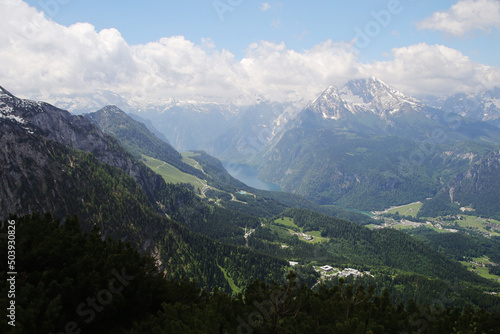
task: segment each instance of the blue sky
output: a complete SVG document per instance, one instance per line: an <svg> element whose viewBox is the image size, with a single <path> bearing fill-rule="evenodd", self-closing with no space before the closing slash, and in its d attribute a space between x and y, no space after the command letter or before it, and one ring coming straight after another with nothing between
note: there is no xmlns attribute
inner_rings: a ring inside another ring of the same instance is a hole
<svg viewBox="0 0 500 334"><path fill-rule="evenodd" d="M0 47L0 61L19 62L12 65L26 70L26 84L22 85L17 77L14 86L27 95L35 94L35 84L62 84L58 92L76 93L86 90L91 86L114 91L129 97L137 93L137 86L150 85L151 90L143 87L140 95L152 98L167 95L179 98L183 95L224 98L233 82L239 88L230 90L229 99L249 95L264 95L269 91L278 99L309 99L327 84L339 85L351 78L374 75L409 93L419 95L446 94L500 85L500 2L496 0L426 0L298 1L202 0L171 1L149 0L138 1L56 0L5 0L4 16L10 10L24 28L16 26L13 19L5 24L2 31L16 30L7 39L11 42ZM34 65L27 69L24 59L14 56L21 49L47 61L45 66L57 68L57 75L52 75ZM299 83L310 80L306 94ZM124 81L136 80L134 91ZM59 50L60 57L51 59L54 49ZM0 73L9 82L10 72ZM220 86L218 90L211 84L215 79ZM44 95L56 94L48 88ZM23 36L16 40L11 36Z"/></svg>
<svg viewBox="0 0 500 334"><path fill-rule="evenodd" d="M376 37L370 38L370 43L361 50L362 57L368 61L381 60L393 48L424 42L431 44L442 44L455 48L476 61L491 65L500 65L500 35L498 31L487 34L480 32L464 37L455 37L438 31L418 30L415 24L438 11L445 11L457 2L446 0L437 1L423 0L419 1L405 0L392 1L394 14L389 11L390 1L385 0L337 1L310 1L294 0L290 1L208 0L174 1L148 0L144 1L60 0L45 1L31 0L25 2L46 12L46 16L63 25L68 26L77 22L88 22L95 26L97 30L116 27L129 44L144 44L165 37L180 35L198 44L203 38L211 38L217 47L229 50L238 58L242 58L250 44L261 40L272 41L276 43L284 42L288 47L296 50L307 49L327 40L348 42L357 36L359 31L364 32L379 25L380 32ZM387 11L391 16L383 16Z"/></svg>

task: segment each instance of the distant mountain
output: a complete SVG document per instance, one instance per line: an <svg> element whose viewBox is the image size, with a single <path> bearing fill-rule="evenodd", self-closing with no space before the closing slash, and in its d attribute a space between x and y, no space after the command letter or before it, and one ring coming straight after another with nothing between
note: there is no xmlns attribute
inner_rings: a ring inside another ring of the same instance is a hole
<svg viewBox="0 0 500 334"><path fill-rule="evenodd" d="M447 112L455 113L467 118L478 120L491 122L497 125L500 125L500 87L496 87L489 90L484 90L476 94L470 93L460 93L447 97L430 101L435 106L442 109Z"/></svg>
<svg viewBox="0 0 500 334"><path fill-rule="evenodd" d="M213 143L214 139L224 131L230 124L235 112L231 106L213 103L177 102L174 101L173 104L148 106L144 108L138 108L134 109L134 113L149 119L154 123L155 127L165 135L173 146L179 151L194 150L204 150L208 152L212 151Z"/></svg>
<svg viewBox="0 0 500 334"><path fill-rule="evenodd" d="M313 102L288 123L284 131L276 135L270 145L263 150L255 161L259 166L261 179L278 184L286 191L296 193L322 204L335 204L367 210L411 202L435 195L441 187L444 180L451 180L455 174L463 172L469 167L459 155L450 157L442 153L464 142L462 148L477 155L484 150L480 147L492 149L500 144L500 131L493 125L468 119L433 108L392 88L377 78L350 81L340 91L332 86L327 89Z"/></svg>
<svg viewBox="0 0 500 334"><path fill-rule="evenodd" d="M450 119L443 119L443 113L439 110L429 106L391 87L378 78L373 77L366 79L350 80L339 90L333 86L328 87L322 94L299 114L296 120L289 123L288 128L299 126L310 127L326 127L338 129L346 129L364 134L381 135L397 135L414 138L425 138L430 127L440 126L444 130L450 126Z"/></svg>
<svg viewBox="0 0 500 334"><path fill-rule="evenodd" d="M146 119L140 116L135 114L129 113L128 115L134 119L135 120L144 124L148 129L151 132L157 137L162 140L171 145L171 144L164 134L157 129L149 119Z"/></svg>
<svg viewBox="0 0 500 334"><path fill-rule="evenodd" d="M252 105L240 105L209 103L181 102L175 101L162 107L158 105L142 108L134 109L134 112L154 122L155 127L162 132L176 149L181 151L192 150L203 150L223 160L238 161L249 160L269 142L300 109L293 104L262 101Z"/></svg>
<svg viewBox="0 0 500 334"><path fill-rule="evenodd" d="M293 107L282 103L274 103L266 101L262 101L257 104L238 109L238 111L227 128L213 140L213 154L222 159L234 161L247 161L251 159L270 142L279 129L289 120L288 115L293 114Z"/></svg>
<svg viewBox="0 0 500 334"><path fill-rule="evenodd" d="M420 100L396 90L378 78L372 77L365 79L351 80L339 89L333 86L328 87L316 100L311 102L306 109L310 114L300 113L306 103L285 103L261 100L253 104L237 102L231 103L219 103L201 100L181 101L167 97L160 100L150 101L138 97L125 98L113 92L103 90L85 94L50 96L49 99L54 105L77 114L94 112L108 105L114 105L128 113L134 113L143 118L154 123L154 127L158 129L172 146L181 151L192 150L203 150L225 161L240 162L247 162L255 158L258 152L266 147L275 136L281 134L283 129L297 126L288 123L301 123L305 126L316 126L319 122L323 127L329 119L331 128L346 128L375 135L394 135L425 139L429 128L435 128L435 121L440 122L444 130L459 126L462 121L487 121L500 127L500 88L496 88L476 94L467 94L463 93L443 98L424 98ZM470 130L477 134L484 131L481 126L468 124ZM458 139L462 140L473 135L469 133ZM453 137L448 133L447 138Z"/></svg>
<svg viewBox="0 0 500 334"><path fill-rule="evenodd" d="M320 114L326 119L332 119L337 120L357 114L366 114L370 113L375 115L382 119L387 120L390 116L410 112L425 112L426 106L416 99L394 89L376 77L372 77L368 79L353 80L346 83L340 91L336 87L332 86L328 87L309 107L313 112Z"/></svg>
<svg viewBox="0 0 500 334"><path fill-rule="evenodd" d="M99 90L92 93L51 96L49 96L46 100L61 109L70 111L71 113L78 114L88 113L102 108L107 105L116 105L123 109L127 110L132 108L129 101L120 95L108 90Z"/></svg>
<svg viewBox="0 0 500 334"><path fill-rule="evenodd" d="M224 160L241 161L250 159L270 141L303 107L303 103L281 103L259 99L254 103L238 101L231 103L219 103L208 101L185 101L168 98L152 101L134 98L127 99L109 91L97 91L91 94L51 96L50 101L55 105L76 114L91 113L108 105L115 105L133 118L146 124L151 132L160 138L159 131L169 143L179 151L194 150L203 150ZM154 123L154 128L148 125L148 121Z"/></svg>

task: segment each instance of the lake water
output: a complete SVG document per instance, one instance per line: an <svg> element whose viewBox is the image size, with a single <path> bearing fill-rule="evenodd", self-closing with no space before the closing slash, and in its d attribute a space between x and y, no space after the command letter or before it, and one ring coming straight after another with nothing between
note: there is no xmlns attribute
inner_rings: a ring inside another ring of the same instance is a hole
<svg viewBox="0 0 500 334"><path fill-rule="evenodd" d="M280 191L282 190L280 186L275 184L262 181L257 177L258 173L257 169L248 165L232 163L224 162L223 164L226 169L230 175L249 186L258 189L262 190L275 191Z"/></svg>

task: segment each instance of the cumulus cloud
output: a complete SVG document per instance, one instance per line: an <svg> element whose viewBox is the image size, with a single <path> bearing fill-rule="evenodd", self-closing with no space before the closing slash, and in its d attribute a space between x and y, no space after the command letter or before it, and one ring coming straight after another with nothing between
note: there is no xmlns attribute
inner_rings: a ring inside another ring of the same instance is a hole
<svg viewBox="0 0 500 334"><path fill-rule="evenodd" d="M246 57L240 61L243 71L249 78L248 86L254 91L264 93L270 97L280 100L298 100L302 98L311 99L328 85L335 84L339 85L358 74L356 60L357 56L352 46L344 43L335 43L330 40L315 46L309 50L299 52L287 48L284 43L277 44L272 42L264 41L250 45Z"/></svg>
<svg viewBox="0 0 500 334"><path fill-rule="evenodd" d="M358 59L358 50L350 43L326 41L306 50L297 51L289 48L283 43L260 41L249 46L245 56L240 60L227 50L219 50L211 39L204 39L198 45L182 36L166 37L154 42L138 45L129 45L115 28L96 31L95 27L87 23L80 23L65 27L46 18L43 14L19 0L9 0L2 3L5 10L0 10L0 85L22 97L45 100L57 95L91 93L96 90L108 90L117 93L126 98L147 101L169 98L181 99L197 99L227 102L235 100L248 101L252 98L265 98L278 101L310 101L328 86L333 84L339 86L351 79L376 75L408 94L426 94L451 93L470 90L479 85L500 85L500 69L475 63L457 50L438 45L419 44L392 50L391 60L369 64L363 63Z"/></svg>
<svg viewBox="0 0 500 334"><path fill-rule="evenodd" d="M460 0L447 11L434 13L431 17L425 19L416 25L420 29L438 30L459 37L463 36L469 32L479 30L488 31L493 27L500 28L500 1L496 0Z"/></svg>
<svg viewBox="0 0 500 334"><path fill-rule="evenodd" d="M96 31L95 27L87 23L79 23L68 27L62 26L46 18L42 13L20 1L11 0L18 3L0 14L2 33L0 49L0 75L3 85L14 92L21 92L24 96L43 99L50 95L80 93L89 93L96 89L113 91L126 97L141 97L145 99L176 98L198 98L220 100L229 100L243 96L258 96L276 100L313 98L315 94L326 86L352 74L356 56L350 45L328 41L309 50L298 52L287 48L285 44L278 44L264 41L251 45L246 56L239 61L228 50L217 50L214 42L207 38L197 45L181 36L166 37L156 41L141 45L129 45L115 28ZM9 21L13 16L17 19Z"/></svg>
<svg viewBox="0 0 500 334"><path fill-rule="evenodd" d="M116 29L105 29L98 32L95 27L87 23L78 23L68 27L62 26L48 19L41 13L21 1L10 0L4 7L9 7L0 12L0 64L0 75L3 85L14 91L18 91L29 96L37 95L41 98L53 94L87 93L97 89L113 91L126 96L139 93L145 97L156 98L168 96L216 95L222 93L230 95L235 90L234 83L238 73L233 55L225 50L217 51L212 41L205 39L199 46L181 36L168 37L149 44L130 46Z"/></svg>
<svg viewBox="0 0 500 334"><path fill-rule="evenodd" d="M54 89L62 93L77 90L88 90L96 86L119 87L136 71L136 64L127 44L119 32L115 29L107 29L97 32L92 25L85 23L78 23L68 27L61 26L46 18L42 13L20 1L9 1L10 7L0 13L0 28L2 32L0 51L0 75L5 83L15 90L31 92Z"/></svg>
<svg viewBox="0 0 500 334"><path fill-rule="evenodd" d="M393 49L392 54L393 60L377 62L363 66L363 71L372 75L379 76L408 94L419 95L442 95L460 92L469 92L476 91L480 87L484 89L500 85L500 68L479 64L474 62L457 50L441 45L432 45L421 43L412 46Z"/></svg>

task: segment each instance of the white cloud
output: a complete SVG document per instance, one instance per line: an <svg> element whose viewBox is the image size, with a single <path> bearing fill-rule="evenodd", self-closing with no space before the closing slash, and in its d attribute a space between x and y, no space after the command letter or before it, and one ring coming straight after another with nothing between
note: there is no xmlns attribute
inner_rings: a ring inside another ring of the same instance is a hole
<svg viewBox="0 0 500 334"><path fill-rule="evenodd" d="M425 29L436 30L460 37L469 32L479 30L488 31L493 27L500 28L500 1L496 0L461 0L445 12L436 12L430 17L416 24L419 29Z"/></svg>
<svg viewBox="0 0 500 334"><path fill-rule="evenodd" d="M167 37L142 45L129 45L115 28L96 31L95 27L87 23L78 23L66 28L46 18L40 12L21 1L9 0L0 13L0 85L21 97L43 100L55 95L91 93L96 90L109 90L128 98L151 100L166 98L185 99L209 99L222 102L260 97L281 101L303 101L312 100L330 84L339 86L351 79L376 75L404 92L411 94L442 94L470 90L479 85L500 85L500 68L475 63L457 50L438 45L419 44L392 50L391 60L369 64L363 63L358 59L358 52L352 44L328 40L307 50L296 51L288 48L285 44L262 41L250 45L244 58L238 61L230 51L218 49L212 40L205 38L199 45L180 36Z"/></svg>
<svg viewBox="0 0 500 334"><path fill-rule="evenodd" d="M260 10L264 12L270 9L271 9L271 5L269 3L265 2L260 5Z"/></svg>
<svg viewBox="0 0 500 334"><path fill-rule="evenodd" d="M353 47L344 43L335 43L328 41L317 45L311 49L300 52L288 49L284 43L276 44L265 40L251 45L245 58L241 60L242 69L249 80L248 84L254 92L258 92L267 97L279 100L297 100L304 99L309 100L315 98L318 93L325 89L329 85L334 84L338 85L357 75L356 54Z"/></svg>
<svg viewBox="0 0 500 334"><path fill-rule="evenodd" d="M460 52L442 45L432 45L421 43L412 46L394 49L392 51L393 60L377 62L362 66L364 72L368 75L379 76L389 83L406 93L416 95L442 95L460 92L473 92L479 87L489 88L500 85L500 68L476 63Z"/></svg>
<svg viewBox="0 0 500 334"><path fill-rule="evenodd" d="M136 70L136 66L128 45L116 29L105 29L97 33L92 25L85 23L78 23L68 27L64 27L45 18L43 14L38 12L21 1L9 1L13 4L6 10L0 11L0 29L3 33L0 38L0 61L2 65L0 69L0 77L14 90L20 90L27 93L43 90L55 90L62 93L77 90L87 91L93 87L105 85L109 87L119 88Z"/></svg>

